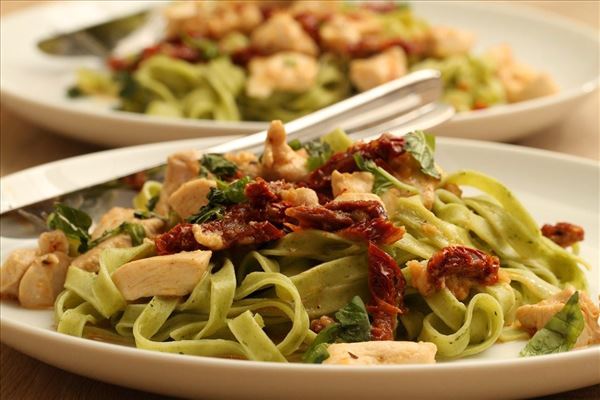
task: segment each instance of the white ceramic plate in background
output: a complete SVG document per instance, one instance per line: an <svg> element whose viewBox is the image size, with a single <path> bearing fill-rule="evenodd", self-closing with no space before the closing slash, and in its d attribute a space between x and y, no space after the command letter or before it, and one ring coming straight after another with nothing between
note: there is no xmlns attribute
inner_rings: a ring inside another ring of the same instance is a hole
<svg viewBox="0 0 600 400"><path fill-rule="evenodd" d="M37 50L36 44L39 40L53 35L59 30L77 29L101 16L127 13L144 6L143 2L59 2L29 9L2 18L1 31L0 86L3 103L24 117L69 136L96 143L115 146L215 135L250 133L263 129L266 124L254 122L218 122L207 120L185 120L155 117L114 111L108 102L82 99L74 100L66 98L65 91L74 82L74 71L81 66L98 67L102 64L99 60L87 57L68 58L48 56ZM506 42L512 46L518 59L551 74L561 87L561 92L552 96L458 115L444 126L437 129L436 133L451 136L503 141L512 140L534 132L565 118L580 102L598 87L599 44L597 32L593 30L540 11L512 7L508 4L484 4L446 1L442 2L415 2L415 12L429 21L471 30L478 35L477 52L492 45Z"/></svg>
<svg viewBox="0 0 600 400"><path fill-rule="evenodd" d="M364 398L389 399L450 398L473 399L522 398L559 392L600 383L600 346L565 353L524 359L516 356L525 342L497 344L481 354L467 359L430 365L412 365L355 367L266 363L166 354L125 347L62 335L53 330L52 312L48 310L27 310L5 301L0 303L1 340L8 345L42 361L91 378L138 389L183 397L233 399L249 398L272 399L341 398L349 400ZM593 299L598 292L599 239L598 220L600 168L596 163L554 153L499 144L441 138L439 142L436 160L448 171L464 168L476 169L496 177L509 186L524 203L539 223L565 220L584 226L587 238L582 246L582 254L593 266L593 273L588 274ZM202 149L216 142L209 138L148 145L108 151L56 162L27 170L2 178L2 187L12 190L32 190L27 184L29 177L43 175L56 186L64 179L85 180L98 168L112 169L117 175L119 163L135 163L141 160L161 161L172 151L194 147ZM1 238L0 248L3 258L13 249L35 242Z"/></svg>

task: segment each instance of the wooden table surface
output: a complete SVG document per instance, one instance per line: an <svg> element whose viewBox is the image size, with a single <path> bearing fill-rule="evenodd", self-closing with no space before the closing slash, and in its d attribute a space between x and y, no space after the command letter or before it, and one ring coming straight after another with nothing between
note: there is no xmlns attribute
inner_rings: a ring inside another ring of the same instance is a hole
<svg viewBox="0 0 600 400"><path fill-rule="evenodd" d="M50 366L20 353L2 344L0 350L0 399L160 399L164 397L103 383L72 374ZM16 116L6 109L0 106L0 175L8 174L28 167L63 158L100 150L99 147L58 136ZM599 96L597 92L566 120L560 124L515 143L522 145L552 150L597 160L600 154L599 141L600 122L599 117ZM599 3L595 1L522 1L518 6L526 5L557 13L598 29L600 16ZM544 399L600 399L600 385L546 397ZM13 1L1 0L0 5L0 15L4 15L21 8L33 6L44 1Z"/></svg>

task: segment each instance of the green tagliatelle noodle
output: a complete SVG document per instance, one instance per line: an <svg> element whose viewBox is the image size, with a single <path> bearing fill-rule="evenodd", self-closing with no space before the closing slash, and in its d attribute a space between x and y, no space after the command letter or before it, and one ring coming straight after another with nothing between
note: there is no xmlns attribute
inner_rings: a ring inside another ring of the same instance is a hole
<svg viewBox="0 0 600 400"><path fill-rule="evenodd" d="M348 240L336 234L315 230L306 230L292 233L269 245L227 258L214 255L206 272L189 295L182 297L155 297L133 303L126 302L111 278L111 274L128 262L154 255L154 244L147 239L141 246L125 249L107 249L101 254L99 271L95 273L69 267L64 290L55 303L55 315L59 332L127 344L163 352L281 362L298 360L316 336L309 328L309 319L333 314L350 302L354 296L360 296L366 304L369 300L367 251L364 243ZM445 177L443 182L476 189L483 195L459 197L444 189L437 189L431 210L424 206L419 195L387 199L386 205L391 221L406 228L404 238L384 249L398 262L407 281L405 297L406 312L399 317L398 339L427 341L436 344L438 359L452 359L480 353L499 340L512 340L523 337L523 332L510 328L518 305L537 302L554 294L568 284L584 291L586 283L581 267L586 265L580 258L543 237L533 219L509 190L497 181L478 172L462 171ZM460 301L446 288L427 296L421 295L412 285L411 273L405 262L414 260L425 264L434 253L450 244L474 247L498 255L504 275L510 278L491 286L475 286L465 300ZM147 190L136 201L144 206L156 193Z"/></svg>

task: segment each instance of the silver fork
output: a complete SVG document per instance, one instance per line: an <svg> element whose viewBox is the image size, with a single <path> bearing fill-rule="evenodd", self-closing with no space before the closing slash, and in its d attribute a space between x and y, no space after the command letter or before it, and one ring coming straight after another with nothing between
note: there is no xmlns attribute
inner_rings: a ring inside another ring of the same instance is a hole
<svg viewBox="0 0 600 400"><path fill-rule="evenodd" d="M374 134L389 131L399 135L418 129L428 129L449 119L454 113L452 108L437 101L443 90L438 71L422 70L392 81L285 124L288 140L308 141L316 138L338 127L344 129L355 139L365 138ZM45 187L44 193L28 193L26 197L12 196L4 190L2 195L0 223L0 235L4 237L23 238L35 237L41 230L45 229L45 218L55 202L59 201L84 210L94 217L102 214L115 205L130 206L135 192L122 182L121 178L137 173L160 174L164 165L149 165L132 170L125 166L119 176L104 176L100 168L95 177L88 182L91 186L64 185L49 188L46 181L43 186L32 182L31 191L38 187ZM226 142L203 150L206 153L224 153L243 150L258 153L262 150L267 133L265 130L260 132Z"/></svg>

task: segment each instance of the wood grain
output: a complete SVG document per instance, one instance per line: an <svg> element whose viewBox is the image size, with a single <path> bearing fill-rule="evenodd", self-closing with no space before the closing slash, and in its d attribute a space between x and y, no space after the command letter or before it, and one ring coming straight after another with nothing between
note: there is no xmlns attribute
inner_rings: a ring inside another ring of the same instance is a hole
<svg viewBox="0 0 600 400"><path fill-rule="evenodd" d="M5 345L0 345L0 399L8 399L99 399L167 399L165 397L132 390L78 376L45 364L16 351ZM58 159L99 150L99 147L54 135L50 132L23 120L4 108L0 105L0 175L11 173L25 168ZM599 159L600 148L598 139L600 127L599 114L599 97L597 92L567 120L559 125L535 135L517 142L522 145L553 150L594 159ZM517 6L529 5L573 19L598 29L600 16L599 11L599 3L595 1L521 1ZM541 398L547 400L570 399L600 399L600 385ZM1 0L0 5L0 14L4 15L22 8L34 6L48 1L13 1Z"/></svg>

